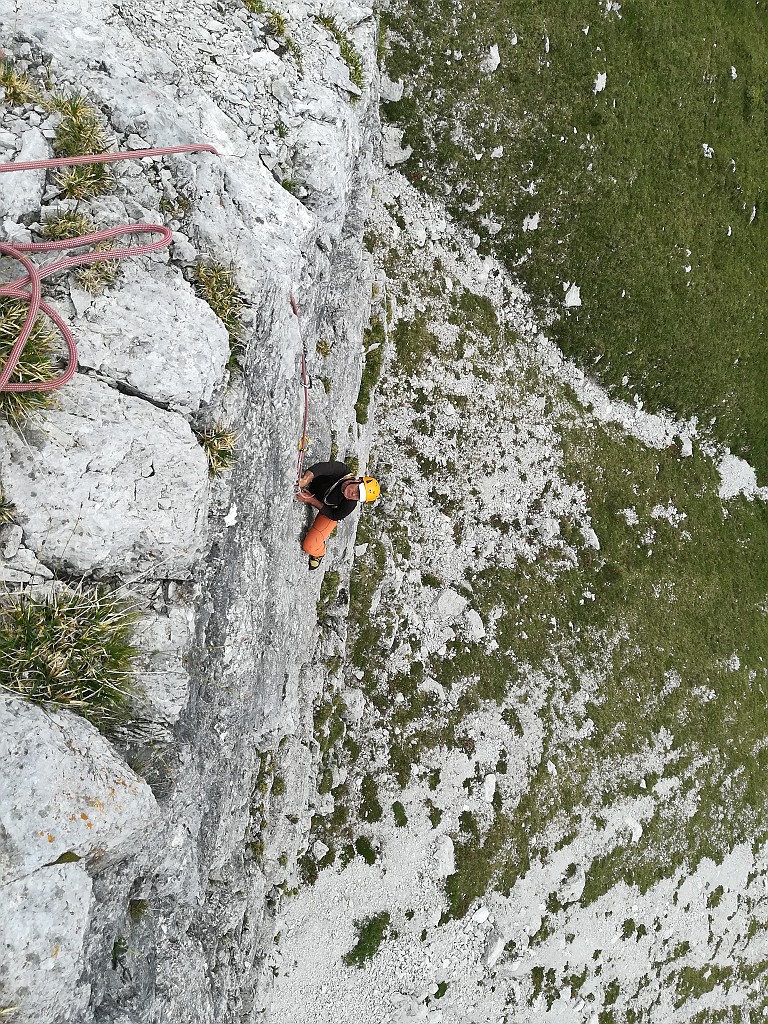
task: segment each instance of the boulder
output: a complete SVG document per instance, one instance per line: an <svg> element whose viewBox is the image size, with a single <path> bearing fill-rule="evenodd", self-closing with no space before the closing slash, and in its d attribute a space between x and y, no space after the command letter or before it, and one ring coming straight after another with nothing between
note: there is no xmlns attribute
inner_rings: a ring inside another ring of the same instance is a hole
<svg viewBox="0 0 768 1024"><path fill-rule="evenodd" d="M26 546L46 562L85 572L108 567L111 573L134 570L164 560L165 575L186 570L203 555L207 533L208 483L207 460L188 423L178 414L164 412L137 398L123 395L103 383L79 374L58 393L58 406L37 417L22 436L0 421L0 475L6 495L22 513Z"/></svg>
<svg viewBox="0 0 768 1024"><path fill-rule="evenodd" d="M0 885L66 859L74 863L80 860L97 867L123 859L143 849L158 807L148 785L131 771L96 728L78 716L64 712L52 714L18 697L0 697L0 762L3 766L4 785L0 794Z"/></svg>

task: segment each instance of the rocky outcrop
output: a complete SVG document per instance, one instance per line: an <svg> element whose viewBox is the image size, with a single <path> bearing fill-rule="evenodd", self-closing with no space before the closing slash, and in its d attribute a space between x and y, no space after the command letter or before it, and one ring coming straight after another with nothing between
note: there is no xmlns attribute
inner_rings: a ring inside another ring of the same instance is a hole
<svg viewBox="0 0 768 1024"><path fill-rule="evenodd" d="M16 68L38 84L87 95L119 149L207 140L220 148L221 158L202 155L116 165L113 194L78 204L101 228L133 220L168 223L174 234L170 251L124 265L114 286L94 299L72 278L51 281L49 299L72 326L80 348L79 374L18 432L0 423L0 483L19 520L0 535L0 574L8 585L59 587L56 577L114 584L142 610L131 719L107 739L81 720L9 698L3 706L3 890L5 905L0 1007L15 1006L18 1023L253 1020L268 997L269 980L262 972L281 895L294 884L296 857L308 835L311 704L317 678L305 668L313 653L318 579L308 581L296 545L306 517L293 501L292 486L301 411L298 368L301 340L288 296L297 298L313 371L331 389L313 388L312 457L326 458L333 430L341 453L366 458L353 421L372 277L360 247L378 126L373 61L376 28L369 9L337 5L332 13L364 58L366 83L358 100L335 40L313 20L321 8L292 3L283 36L275 35L264 16L172 0L160 13L141 1L80 3L33 0L21 12L0 12L0 27ZM72 209L51 175L10 176L1 207L3 239L34 240L51 211ZM189 283L198 259L214 260L231 270L245 301L238 367L232 370L226 329ZM55 119L32 100L2 114L0 160L50 155ZM212 480L194 430L221 420L238 433L238 461L228 478ZM335 549L341 556L354 541L354 526L346 524ZM329 342L327 357L313 351L320 336Z"/></svg>

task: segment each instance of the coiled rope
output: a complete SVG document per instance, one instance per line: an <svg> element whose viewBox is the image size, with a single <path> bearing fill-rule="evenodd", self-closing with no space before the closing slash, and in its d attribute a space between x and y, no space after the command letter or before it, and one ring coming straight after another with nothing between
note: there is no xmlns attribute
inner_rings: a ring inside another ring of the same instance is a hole
<svg viewBox="0 0 768 1024"><path fill-rule="evenodd" d="M43 279L61 271L102 261L145 255L167 247L172 239L172 231L163 225L153 224L130 224L68 239L38 243L0 243L0 254L19 261L26 273L0 288L0 297L16 298L28 304L28 312L20 333L0 374L0 392L49 391L60 387L72 378L77 368L77 349L72 331L55 310L42 300L41 283ZM68 350L68 363L63 373L51 382L9 383L40 312L48 317L62 334ZM0 173L45 169L91 163L106 163L127 159L136 159L180 153L206 151L218 156L218 151L207 143L139 150L0 164ZM160 234L161 238L151 243L106 250L97 250L66 257L39 268L24 254L76 249L97 244L126 234Z"/></svg>
<svg viewBox="0 0 768 1024"><path fill-rule="evenodd" d="M309 403L309 390L311 386L311 380L307 371L307 348L301 327L301 322L297 303L292 293L290 293L290 303L297 321L298 331L302 346L301 367L301 380L304 393L304 405L302 431L298 446L295 489L299 491L299 481L303 473L304 456L310 445L310 439L308 435Z"/></svg>

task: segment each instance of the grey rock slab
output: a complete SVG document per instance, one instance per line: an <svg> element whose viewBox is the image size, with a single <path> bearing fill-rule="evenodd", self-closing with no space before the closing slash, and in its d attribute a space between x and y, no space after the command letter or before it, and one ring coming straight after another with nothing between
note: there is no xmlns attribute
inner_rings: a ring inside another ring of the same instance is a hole
<svg viewBox="0 0 768 1024"><path fill-rule="evenodd" d="M148 830L157 815L157 803L147 784L130 770L96 728L78 716L63 712L52 714L18 697L0 697L0 761L3 765L4 784L0 802L0 884L29 875L66 855L78 857L96 869L138 853L147 843Z"/></svg>
<svg viewBox="0 0 768 1024"><path fill-rule="evenodd" d="M148 704L149 719L166 723L170 725L176 722L187 703L189 691L189 676L180 659L191 642L194 623L194 613L191 607L180 604L172 604L168 610L168 614L155 614L143 620L138 629L141 640L141 652L136 667L136 675L142 691L142 702Z"/></svg>
<svg viewBox="0 0 768 1024"><path fill-rule="evenodd" d="M11 1019L17 1024L52 1024L83 1020L90 996L90 986L82 981L85 964L84 943L93 900L91 880L82 866L76 863L63 863L41 869L24 878L13 881L2 887L2 913L0 917L0 990L3 1008L16 1007Z"/></svg>
<svg viewBox="0 0 768 1024"><path fill-rule="evenodd" d="M387 125L382 128L382 154L385 165L392 167L405 162L409 159L413 151L411 146L402 147L402 143L404 131L392 125Z"/></svg>
<svg viewBox="0 0 768 1024"><path fill-rule="evenodd" d="M196 413L202 403L208 403L218 382L223 378L229 354L228 331L207 303L197 296L182 276L156 268L152 274L145 273L91 302L85 313L85 323L77 328L80 365L95 370L108 379L123 383L152 401L184 414Z"/></svg>
<svg viewBox="0 0 768 1024"><path fill-rule="evenodd" d="M3 178L3 186L0 192L0 217L10 217L15 220L38 212L41 206L45 177L45 170L4 173ZM30 128L22 134L22 145L15 162L23 162L47 159L51 154L49 144L38 128Z"/></svg>
<svg viewBox="0 0 768 1024"><path fill-rule="evenodd" d="M22 436L0 422L0 474L6 495L16 505L25 530L26 546L49 565L62 565L83 572L103 567L118 573L161 563L166 575L190 567L202 556L206 544L209 491L207 460L188 423L176 413L162 411L137 398L124 395L94 379L79 374L57 394L59 406L39 415Z"/></svg>

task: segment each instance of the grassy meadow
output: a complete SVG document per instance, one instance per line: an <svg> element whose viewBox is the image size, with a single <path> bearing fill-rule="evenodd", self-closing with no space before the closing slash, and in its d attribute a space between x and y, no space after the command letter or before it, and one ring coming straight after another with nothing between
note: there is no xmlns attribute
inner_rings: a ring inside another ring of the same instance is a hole
<svg viewBox="0 0 768 1024"><path fill-rule="evenodd" d="M480 251L494 252L524 283L542 316L555 316L549 330L563 350L624 398L638 394L649 410L669 409L685 417L697 416L702 427L757 467L760 482L768 481L768 355L766 351L766 226L768 18L764 5L677 0L634 0L618 5L557 0L458 5L448 0L413 0L393 6L383 17L385 65L391 78L405 80L405 98L385 108L386 116L404 128L415 153L403 171L418 186L443 199L453 215L480 236ZM577 282L583 305L567 311L562 306L564 282ZM502 61L494 73L481 70L481 61L495 43ZM539 214L537 229L523 230L524 220ZM604 90L594 91L601 74L606 75Z"/></svg>

